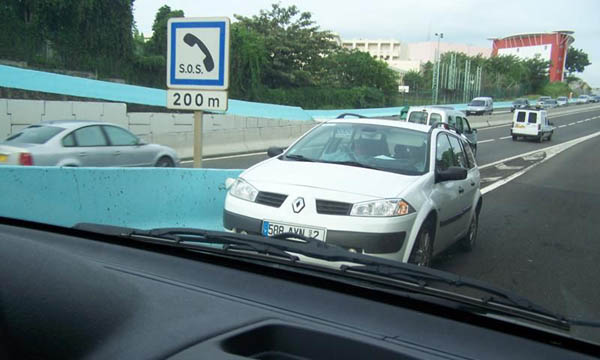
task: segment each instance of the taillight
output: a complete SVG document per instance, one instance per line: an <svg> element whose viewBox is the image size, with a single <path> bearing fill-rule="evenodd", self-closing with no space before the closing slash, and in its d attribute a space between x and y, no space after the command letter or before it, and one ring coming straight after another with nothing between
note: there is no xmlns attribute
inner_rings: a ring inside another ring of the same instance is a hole
<svg viewBox="0 0 600 360"><path fill-rule="evenodd" d="M31 154L29 153L20 153L19 161L20 165L30 166L33 165L33 159Z"/></svg>

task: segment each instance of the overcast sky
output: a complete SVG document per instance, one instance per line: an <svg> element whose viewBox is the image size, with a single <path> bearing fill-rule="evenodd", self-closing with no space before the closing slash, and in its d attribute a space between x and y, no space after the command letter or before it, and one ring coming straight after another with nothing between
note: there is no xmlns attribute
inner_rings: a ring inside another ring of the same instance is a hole
<svg viewBox="0 0 600 360"><path fill-rule="evenodd" d="M282 6L295 5L302 11L310 11L321 28L338 33L343 38L373 38L394 39L406 42L427 41L436 32L444 32L444 41L491 47L490 37L502 37L516 33L539 32L558 30L573 30L575 39L574 47L581 48L589 54L591 64L580 76L594 87L600 87L600 0L557 1L553 0L438 0L305 0L297 1L281 0ZM250 16L258 13L260 9L269 9L274 0L223 0L219 1L151 0L135 0L134 5L134 17L139 30L147 36L151 34L152 23L158 8L165 4L184 11L186 17L227 16L233 19L233 14Z"/></svg>

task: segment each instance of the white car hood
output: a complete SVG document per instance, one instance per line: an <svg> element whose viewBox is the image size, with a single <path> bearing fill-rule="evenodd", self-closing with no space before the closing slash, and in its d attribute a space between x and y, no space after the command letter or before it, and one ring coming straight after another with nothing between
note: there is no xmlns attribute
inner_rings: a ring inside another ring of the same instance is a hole
<svg viewBox="0 0 600 360"><path fill-rule="evenodd" d="M367 196L377 198L389 198L399 195L421 177L419 176L410 176L351 166L313 162L285 161L274 158L257 165L241 174L242 178L264 191L270 191L264 186L270 184L277 184L291 186L309 187L314 188Z"/></svg>

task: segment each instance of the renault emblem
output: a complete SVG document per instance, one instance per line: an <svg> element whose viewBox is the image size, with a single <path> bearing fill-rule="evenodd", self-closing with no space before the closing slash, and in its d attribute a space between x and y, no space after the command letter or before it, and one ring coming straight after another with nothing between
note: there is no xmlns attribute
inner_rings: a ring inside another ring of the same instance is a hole
<svg viewBox="0 0 600 360"><path fill-rule="evenodd" d="M296 213L297 213L301 212L304 208L305 206L305 202L303 198L302 197L298 197L292 204L293 211Z"/></svg>

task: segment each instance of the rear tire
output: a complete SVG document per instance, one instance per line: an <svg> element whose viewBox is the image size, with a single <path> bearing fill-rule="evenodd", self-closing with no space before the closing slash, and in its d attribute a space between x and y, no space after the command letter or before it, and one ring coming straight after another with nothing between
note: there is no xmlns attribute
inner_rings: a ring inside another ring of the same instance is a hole
<svg viewBox="0 0 600 360"><path fill-rule="evenodd" d="M517 136L516 135L512 135L512 140L515 141L517 140Z"/></svg>
<svg viewBox="0 0 600 360"><path fill-rule="evenodd" d="M468 233L463 238L459 240L459 244L462 250L468 252L472 251L475 246L477 237L478 229L478 217L479 215L477 211L475 211L472 217L469 227Z"/></svg>
<svg viewBox="0 0 600 360"><path fill-rule="evenodd" d="M427 220L421 227L418 234L412 249L408 262L415 265L428 267L430 266L433 255L434 234L433 225L431 220Z"/></svg>
<svg viewBox="0 0 600 360"><path fill-rule="evenodd" d="M554 132L551 132L547 139L549 141L551 141L553 133Z"/></svg>
<svg viewBox="0 0 600 360"><path fill-rule="evenodd" d="M174 164L172 159L166 156L164 156L160 158L155 165L155 167L174 167Z"/></svg>

